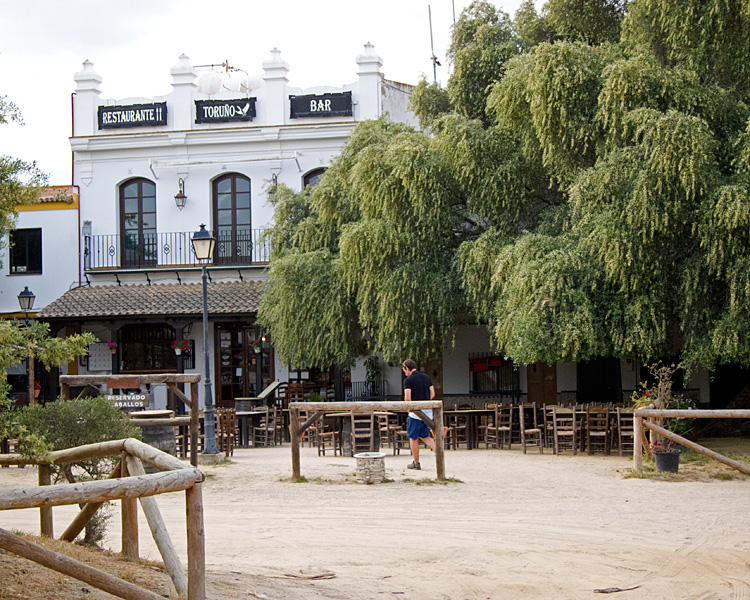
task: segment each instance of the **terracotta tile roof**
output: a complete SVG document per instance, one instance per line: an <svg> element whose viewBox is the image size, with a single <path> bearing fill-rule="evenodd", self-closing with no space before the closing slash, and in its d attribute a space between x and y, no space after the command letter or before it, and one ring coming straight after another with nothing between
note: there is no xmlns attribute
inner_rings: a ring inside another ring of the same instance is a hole
<svg viewBox="0 0 750 600"><path fill-rule="evenodd" d="M41 192L39 200L41 203L60 202L73 203L74 199L74 189L70 186L49 186Z"/></svg>
<svg viewBox="0 0 750 600"><path fill-rule="evenodd" d="M197 283L183 284L169 284L78 287L67 292L37 313L36 318L42 320L68 318L94 318L128 316L202 316L202 283ZM259 281L208 283L208 315L254 313L258 310L263 283Z"/></svg>

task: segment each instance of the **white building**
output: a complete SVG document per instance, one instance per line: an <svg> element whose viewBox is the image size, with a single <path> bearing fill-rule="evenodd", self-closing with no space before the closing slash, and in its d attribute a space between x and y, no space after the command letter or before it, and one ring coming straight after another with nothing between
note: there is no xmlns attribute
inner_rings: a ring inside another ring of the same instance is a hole
<svg viewBox="0 0 750 600"><path fill-rule="evenodd" d="M101 99L102 78L88 60L75 76L73 119L74 182L81 194L71 241L75 252L80 232L81 253L75 287L57 299L44 297L38 317L51 323L55 334L68 327L92 332L102 341L92 347L88 360L77 369L79 373L203 372L203 344L201 322L201 269L192 252L190 239L202 223L218 240L209 268L209 340L216 361L211 366L216 404L233 406L233 398L256 395L273 379L287 379L286 367L275 360L272 343L254 322L268 258L268 242L262 236L274 213L266 198L269 186L284 184L297 191L312 183L341 151L357 122L386 115L393 120L417 124L406 108L412 87L385 79L380 58L368 42L356 60L356 80L340 87L293 88L289 84L289 68L278 50L272 50L257 79L230 68L200 70L184 54L170 71L172 92L159 98ZM153 403L157 409L167 404L166 390L157 391ZM172 346L188 350L177 357Z"/></svg>

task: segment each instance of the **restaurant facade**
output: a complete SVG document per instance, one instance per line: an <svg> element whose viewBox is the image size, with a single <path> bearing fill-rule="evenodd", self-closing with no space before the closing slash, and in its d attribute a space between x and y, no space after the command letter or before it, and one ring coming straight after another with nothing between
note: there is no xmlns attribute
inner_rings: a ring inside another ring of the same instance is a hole
<svg viewBox="0 0 750 600"><path fill-rule="evenodd" d="M275 356L272 337L255 320L267 273L270 245L264 231L272 222L273 208L266 199L269 188L283 184L297 191L313 184L343 148L357 122L382 116L416 126L416 118L407 109L411 86L385 79L381 60L370 43L355 57L356 80L340 87L293 88L289 82L289 67L277 49L272 50L257 78L227 64L195 67L187 56L180 56L170 71L172 92L164 96L102 99L102 78L88 60L76 75L72 111L73 184L70 188L71 201L57 216L41 211L20 214L19 229L38 229L45 264L35 273L8 273L12 286L29 285L38 296L34 317L49 322L54 336L90 330L100 341L90 347L89 355L61 369L68 374L203 373L204 349L208 344L215 405L231 407L237 397L255 396L273 380L314 383L324 396L342 398L399 397L402 389L400 367L377 359L376 381L369 376L364 357L346 374L281 363ZM518 365L493 351L484 325L459 326L454 347L419 368L429 374L447 404L479 404L488 400L532 401L541 404L577 402L620 402L628 400L645 374L642 364L627 359L601 359L584 363ZM202 338L202 269L189 241L202 224L218 240L208 267L208 340ZM707 371L679 384L705 406L712 395ZM153 408L180 407L163 387L149 390L149 403ZM7 294L0 300L3 313L13 314L15 295ZM56 373L46 381L45 397L56 398Z"/></svg>

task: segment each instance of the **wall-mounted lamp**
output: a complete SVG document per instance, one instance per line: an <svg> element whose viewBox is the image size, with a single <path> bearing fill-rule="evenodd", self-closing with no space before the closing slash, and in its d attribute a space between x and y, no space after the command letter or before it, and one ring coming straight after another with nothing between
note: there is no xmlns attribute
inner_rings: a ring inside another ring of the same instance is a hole
<svg viewBox="0 0 750 600"><path fill-rule="evenodd" d="M178 209L181 210L183 209L186 203L187 197L184 192L184 180L181 178L178 179L179 190L175 197L175 202Z"/></svg>

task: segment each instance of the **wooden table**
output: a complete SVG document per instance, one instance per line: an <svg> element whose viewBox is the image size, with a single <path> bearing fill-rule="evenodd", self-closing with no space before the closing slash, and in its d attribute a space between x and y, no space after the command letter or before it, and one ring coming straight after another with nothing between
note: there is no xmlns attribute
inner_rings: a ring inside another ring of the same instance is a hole
<svg viewBox="0 0 750 600"><path fill-rule="evenodd" d="M478 432L479 428L478 424L479 420L482 416L493 416L495 413L494 409L452 409L443 411L444 417L457 416L465 416L467 419L467 449L470 450L478 446Z"/></svg>
<svg viewBox="0 0 750 600"><path fill-rule="evenodd" d="M260 416L270 414L265 411L236 411L237 426L239 431L240 445L244 448L248 448L250 444L252 432L255 423L259 421Z"/></svg>

